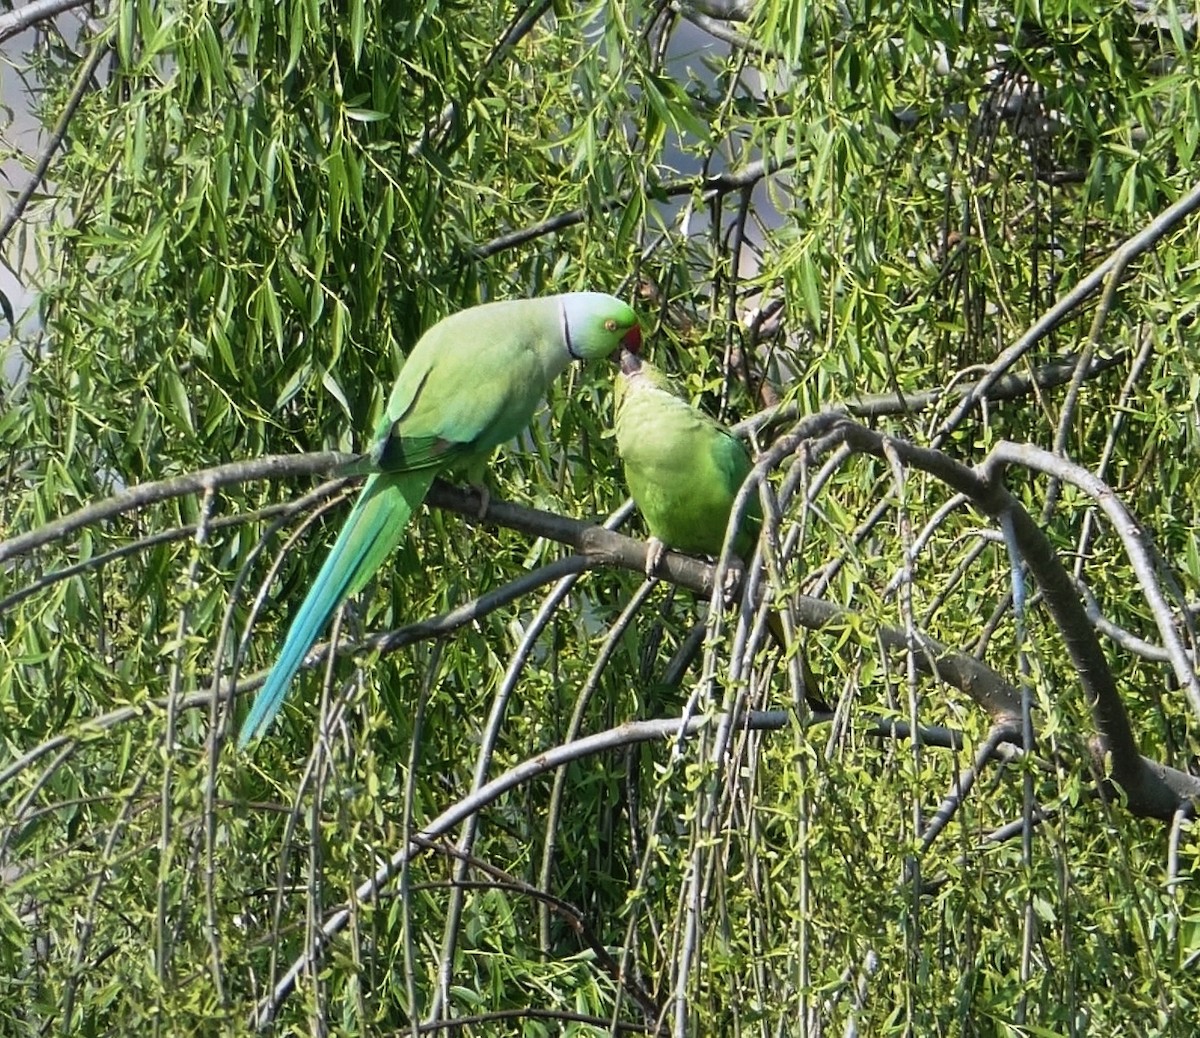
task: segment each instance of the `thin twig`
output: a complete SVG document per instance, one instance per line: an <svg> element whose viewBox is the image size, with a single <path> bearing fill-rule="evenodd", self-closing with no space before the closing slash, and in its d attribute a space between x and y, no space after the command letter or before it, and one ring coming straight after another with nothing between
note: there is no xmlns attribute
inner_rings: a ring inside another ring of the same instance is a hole
<svg viewBox="0 0 1200 1038"><path fill-rule="evenodd" d="M1200 684L1160 585L1148 545L1148 535L1107 485L1083 468L1033 445L1004 441L996 445L983 467L986 472L1008 464L1018 464L1069 482L1090 495L1108 518L1124 547L1158 627L1177 678L1184 690L1196 716L1200 719Z"/></svg>
<svg viewBox="0 0 1200 1038"><path fill-rule="evenodd" d="M655 197L673 198L699 191L705 201L751 185L795 164L798 158L793 154L781 160L762 160L750 163L741 169L708 176L669 181L655 187ZM511 231L470 248L471 255L477 259L484 259L541 237L583 223L591 214L603 214L625 207L634 195L634 191L630 190L603 201L593 207L570 210L526 227Z"/></svg>
<svg viewBox="0 0 1200 1038"><path fill-rule="evenodd" d="M66 134L69 124L89 87L93 76L100 62L109 51L111 44L106 40L96 42L86 61L81 65L75 85L67 100L63 110L40 153L29 178L0 224L0 244L5 240L22 215L26 207L43 182L53 158Z"/></svg>
<svg viewBox="0 0 1200 1038"><path fill-rule="evenodd" d="M1200 181L1191 190L1142 229L1124 242L1048 310L1023 334L993 361L986 376L973 387L932 438L931 446L937 447L945 440L1005 373L1038 342L1074 313L1074 311L1103 286L1110 272L1118 270L1125 271L1133 260L1156 245L1159 241L1200 207Z"/></svg>
<svg viewBox="0 0 1200 1038"><path fill-rule="evenodd" d="M453 804L428 824L411 843L401 848L355 891L355 900L363 902L376 896L394 877L405 860L511 790L546 772L598 753L639 743L659 741L678 736L680 726L677 717L650 721L632 722L559 746L542 751L494 779L476 791ZM295 988L298 978L320 958L331 940L346 927L350 911L343 907L327 919L321 928L314 943L298 958L276 985L271 995L258 1004L250 1025L258 1030L267 1027L280 1006ZM782 710L753 713L742 722L753 728L767 730L783 728L788 722L788 714ZM692 737L709 723L709 718L693 718L684 727L686 736Z"/></svg>

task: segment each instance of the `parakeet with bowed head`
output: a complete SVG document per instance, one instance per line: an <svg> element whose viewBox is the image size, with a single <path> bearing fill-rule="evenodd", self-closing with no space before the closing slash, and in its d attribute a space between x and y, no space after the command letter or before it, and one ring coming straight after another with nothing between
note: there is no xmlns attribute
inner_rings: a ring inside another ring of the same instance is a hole
<svg viewBox="0 0 1200 1038"><path fill-rule="evenodd" d="M651 551L646 573L651 576L665 546L684 553L720 556L733 503L753 464L747 449L729 430L682 399L664 374L630 350L619 355L620 371L615 384L615 432L630 492L651 533ZM732 549L743 560L753 547L762 519L757 495L749 500Z"/></svg>

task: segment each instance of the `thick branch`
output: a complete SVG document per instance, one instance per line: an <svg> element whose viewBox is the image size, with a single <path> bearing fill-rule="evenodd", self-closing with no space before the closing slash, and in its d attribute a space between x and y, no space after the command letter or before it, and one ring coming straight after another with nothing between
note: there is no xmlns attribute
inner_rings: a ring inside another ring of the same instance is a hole
<svg viewBox="0 0 1200 1038"><path fill-rule="evenodd" d="M37 23L74 8L84 6L89 0L34 0L34 2L0 15L0 44Z"/></svg>
<svg viewBox="0 0 1200 1038"><path fill-rule="evenodd" d="M86 527L164 500L245 482L302 475L323 475L354 458L334 451L299 455L272 455L236 462L130 488L104 500L95 502L28 532L0 542L0 563L23 556Z"/></svg>
<svg viewBox="0 0 1200 1038"><path fill-rule="evenodd" d="M483 520L567 544L588 558L590 566L614 566L643 574L649 549L645 543L583 521L493 500ZM1020 717L1019 693L990 668L966 654L949 648L923 635L919 669L970 695L995 720ZM718 568L689 556L670 551L664 552L657 576L707 598L712 596ZM826 600L799 595L789 597L798 623L811 630L862 622L862 618ZM479 521L479 498L475 492L436 482L428 498L432 505L462 514L469 521ZM908 644L904 630L882 626L876 633L889 651L905 652Z"/></svg>
<svg viewBox="0 0 1200 1038"><path fill-rule="evenodd" d="M915 446L903 440L887 439L887 444L905 464L927 472L968 497L978 510L998 520L1005 515L1011 522L1019 550L1041 588L1044 602L1061 633L1088 700L1101 740L1101 752L1111 754L1112 777L1126 792L1136 813L1170 818L1179 806L1179 799L1157 774L1144 767L1128 718L1108 664L1071 576L1062 564L1041 527L1000 483L995 465L985 461L978 471L967 468L939 451ZM873 431L845 420L830 439L842 440L858 450L883 458L885 438Z"/></svg>

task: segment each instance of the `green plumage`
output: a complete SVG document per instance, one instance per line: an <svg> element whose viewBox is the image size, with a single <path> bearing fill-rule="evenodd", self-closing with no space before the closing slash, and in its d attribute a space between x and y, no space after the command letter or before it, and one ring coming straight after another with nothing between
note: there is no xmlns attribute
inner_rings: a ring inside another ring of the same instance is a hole
<svg viewBox="0 0 1200 1038"><path fill-rule="evenodd" d="M635 314L625 303L599 293L571 293L566 295L491 303L458 312L431 327L414 346L392 390L365 467L372 472L310 590L293 619L276 660L240 731L240 747L264 732L280 708L292 680L314 642L342 601L361 590L395 547L438 473L453 469L477 480L491 451L524 430L553 380L574 360L606 356L622 343L634 349L641 343Z"/></svg>
<svg viewBox="0 0 1200 1038"><path fill-rule="evenodd" d="M680 398L660 371L634 357L616 381L616 438L630 492L652 534L666 546L684 553L720 555L733 503L753 464L745 445L730 434L727 429ZM757 494L749 500L733 549L743 559L751 552L762 519Z"/></svg>

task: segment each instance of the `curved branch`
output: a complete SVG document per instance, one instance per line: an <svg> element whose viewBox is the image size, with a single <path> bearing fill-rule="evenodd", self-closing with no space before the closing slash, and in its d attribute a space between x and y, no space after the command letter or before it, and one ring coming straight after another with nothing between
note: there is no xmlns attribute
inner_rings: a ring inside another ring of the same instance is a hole
<svg viewBox="0 0 1200 1038"><path fill-rule="evenodd" d="M1035 445L1002 441L996 445L985 463L986 467L1018 464L1072 484L1091 496L1108 518L1124 547L1155 620L1178 681L1182 685L1196 715L1200 719L1200 684L1169 607L1156 578L1155 567L1147 550L1146 535L1129 511L1106 484L1087 470ZM1080 605L1084 617L1089 617L1088 603Z"/></svg>
<svg viewBox="0 0 1200 1038"><path fill-rule="evenodd" d="M990 401L1019 399L1037 390L1055 388L1071 381L1079 365L1079 356L1067 356L1061 360L1048 363L1030 372L1009 372L994 379L982 390L983 381L959 383L906 394L891 393L860 396L826 408L824 413L838 413L865 419L917 414L952 399L966 400L977 393L976 404L985 398ZM764 409L732 427L734 434L744 438L768 428L801 418L799 406L793 402L778 407ZM1118 351L1111 356L1093 358L1084 370L1084 380L1093 378L1117 366L1127 358L1127 351Z"/></svg>
<svg viewBox="0 0 1200 1038"><path fill-rule="evenodd" d="M749 37L728 28L722 20L696 9L690 4L675 1L669 5L673 11L714 38L732 47L749 52L761 57L769 57L773 59L783 59L782 53L765 47Z"/></svg>
<svg viewBox="0 0 1200 1038"><path fill-rule="evenodd" d="M88 505L28 532L0 542L0 563L29 554L80 529L163 500L250 481L302 475L324 475L356 457L332 451L297 455L270 455L223 465L159 481L137 485L103 500Z"/></svg>
<svg viewBox="0 0 1200 1038"><path fill-rule="evenodd" d="M693 736L710 723L719 723L727 719L720 715L714 718L694 717L682 724L677 717L628 723L538 753L487 783L476 792L447 808L357 888L351 903L360 904L376 897L414 854L490 804L510 790L542 774L583 758L610 750L648 742ZM308 970L321 956L331 940L345 928L351 919L351 908L342 908L329 917L321 927L313 944L296 959L270 995L258 1004L251 1019L251 1027L262 1030L270 1023L282 1002L291 994L300 975ZM790 714L780 711L752 711L741 723L753 730L778 730L788 725Z"/></svg>
<svg viewBox="0 0 1200 1038"><path fill-rule="evenodd" d="M1124 274L1133 260L1156 245L1161 239L1200 207L1200 181L1189 192L1116 249L1047 311L1022 335L993 361L988 374L967 394L933 437L932 444L935 448L954 431L966 415L989 391L995 382L1002 376L1033 346L1052 331L1104 285L1110 274Z"/></svg>
<svg viewBox="0 0 1200 1038"><path fill-rule="evenodd" d="M34 0L25 6L10 11L0 16L0 44L37 23L49 19L74 8L84 6L89 0Z"/></svg>
<svg viewBox="0 0 1200 1038"><path fill-rule="evenodd" d="M1172 817L1179 804L1179 796L1152 769L1148 769L1139 753L1124 705L1105 657L1075 585L1041 527L1001 483L1003 465L992 456L974 471L939 451L884 436L844 419L828 439L846 443L857 450L883 458L886 444L906 464L926 472L967 496L978 510L994 518L1006 517L1011 523L1016 544L1041 588L1045 604L1058 628L1076 668L1100 736L1099 754L1111 754L1112 778L1126 791L1133 811L1161 818Z"/></svg>

